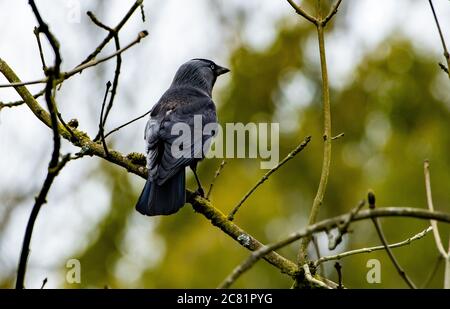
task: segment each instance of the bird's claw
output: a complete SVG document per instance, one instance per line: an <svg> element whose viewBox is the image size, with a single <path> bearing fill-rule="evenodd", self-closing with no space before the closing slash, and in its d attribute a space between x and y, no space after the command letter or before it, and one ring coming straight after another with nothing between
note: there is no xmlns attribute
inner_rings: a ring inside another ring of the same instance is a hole
<svg viewBox="0 0 450 309"><path fill-rule="evenodd" d="M199 187L195 192L195 193L203 198L205 197L205 194L203 188Z"/></svg>

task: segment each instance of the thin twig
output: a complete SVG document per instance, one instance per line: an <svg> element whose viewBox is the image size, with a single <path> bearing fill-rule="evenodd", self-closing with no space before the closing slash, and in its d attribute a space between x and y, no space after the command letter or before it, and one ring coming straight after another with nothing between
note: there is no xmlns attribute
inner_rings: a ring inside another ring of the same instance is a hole
<svg viewBox="0 0 450 309"><path fill-rule="evenodd" d="M42 45L40 39L40 32L38 28L36 27L35 27L33 32L35 35L37 42L40 56L41 60L42 66L43 71L45 72L47 71L47 67L45 62L45 58L43 52Z"/></svg>
<svg viewBox="0 0 450 309"><path fill-rule="evenodd" d="M450 79L450 70L449 72L450 66L450 55L447 48L443 33L442 32L438 18L433 5L432 0L429 0L429 2L434 18L439 34L440 38L443 48L444 52L444 56L447 62L447 68L446 72Z"/></svg>
<svg viewBox="0 0 450 309"><path fill-rule="evenodd" d="M139 32L137 38L130 43L124 47L109 55L103 58L90 60L89 62L83 63L83 64L68 72L63 73L63 79L66 79L76 74L81 72L85 69L99 64L117 56L137 44L144 38L148 35L148 32L144 30L144 31Z"/></svg>
<svg viewBox="0 0 450 309"><path fill-rule="evenodd" d="M307 136L303 141L280 162L276 166L270 170L251 188L238 203L233 209L228 216L228 218L231 222L233 220L235 215L244 202L252 195L254 191L270 177L270 175L277 171L278 169L293 158L307 146L311 139L311 136Z"/></svg>
<svg viewBox="0 0 450 309"><path fill-rule="evenodd" d="M399 274L411 289L416 289L415 285L400 265L399 263L393 254L389 246L381 227L377 218L372 218L372 222L373 222L376 229L378 235L386 251L394 266Z"/></svg>
<svg viewBox="0 0 450 309"><path fill-rule="evenodd" d="M338 234L337 236L330 239L329 244L329 250L334 250L342 241L343 235L345 235L348 231L348 229L353 219L364 206L365 204L365 200L361 200L358 205L354 208L353 208L345 222L342 225L338 226Z"/></svg>
<svg viewBox="0 0 450 309"><path fill-rule="evenodd" d="M106 102L107 96L108 96L108 92L111 86L111 82L109 81L106 83L106 87L104 96L102 104L99 122L99 134L101 138L102 144L106 155L109 156L109 153L106 142L105 143L104 128L104 124L103 120L104 110Z"/></svg>
<svg viewBox="0 0 450 309"><path fill-rule="evenodd" d="M19 100L17 101L8 102L6 103L0 102L0 110L3 108L10 108L22 105L26 102L23 100ZM37 99L45 93L45 87L44 89L34 95L33 94L33 98Z"/></svg>
<svg viewBox="0 0 450 309"><path fill-rule="evenodd" d="M86 59L81 62L79 66L83 65L89 62L97 56L114 36L112 32L109 32L107 36L105 38L98 46ZM114 32L118 33L132 15L137 8L143 3L143 0L137 0L131 7L122 19L113 30L114 30Z"/></svg>
<svg viewBox="0 0 450 309"><path fill-rule="evenodd" d="M344 137L345 133L341 133L337 135L333 137L332 136L332 140L336 140L342 137Z"/></svg>
<svg viewBox="0 0 450 309"><path fill-rule="evenodd" d="M55 81L56 85L76 74L81 72L86 69L97 65L113 58L124 52L133 46L137 44L144 38L148 35L148 32L144 30L139 33L136 39L124 47L109 55L99 59L95 59L81 65L77 67L70 71L61 73L61 77ZM15 87L43 83L47 83L48 77L43 79L26 82L18 82L0 85L0 88L11 87Z"/></svg>
<svg viewBox="0 0 450 309"><path fill-rule="evenodd" d="M219 166L216 171L214 176L213 180L212 180L207 193L206 196L206 197L208 200L210 196L215 182L220 175L221 172L225 165L226 165L227 161L224 159Z"/></svg>
<svg viewBox="0 0 450 309"><path fill-rule="evenodd" d="M29 253L29 249L34 226L36 220L41 207L46 201L46 197L55 178L63 167L67 163L69 156L65 156L59 162L59 154L61 143L58 127L58 122L54 99L52 92L54 87L54 81L58 78L60 70L61 60L59 49L59 44L56 39L50 31L48 25L43 21L37 8L33 0L28 1L39 24L39 31L45 34L50 43L55 55L54 67L47 69L48 79L45 91L45 96L50 116L51 126L53 133L53 150L49 164L47 175L40 192L36 199L35 203L33 207L27 224L19 261L16 283L16 289L23 289Z"/></svg>
<svg viewBox="0 0 450 309"><path fill-rule="evenodd" d="M0 88L14 87L30 85L46 83L48 79L46 78L44 79L35 80L31 81L23 82L19 82L7 84L0 84Z"/></svg>
<svg viewBox="0 0 450 309"><path fill-rule="evenodd" d="M287 0L288 3L293 7L297 14L301 15L303 17L310 22L316 25L318 24L318 20L314 17L309 14L298 5L292 0Z"/></svg>
<svg viewBox="0 0 450 309"><path fill-rule="evenodd" d="M430 176L429 161L425 159L424 164L424 168L425 184L427 200L428 209L431 211L434 211L433 201L432 198L431 183ZM435 241L436 246L439 252L444 259L448 258L447 257L447 253L443 245L438 228L437 222L433 220L430 221L430 222L433 228L433 233Z"/></svg>
<svg viewBox="0 0 450 309"><path fill-rule="evenodd" d="M47 276L43 281L40 289L44 289L44 288L48 281L48 280Z"/></svg>
<svg viewBox="0 0 450 309"><path fill-rule="evenodd" d="M122 59L119 53L116 58L116 65L110 98L105 113L102 112L102 117L101 121L103 133L99 131L94 139L94 142L98 140L104 132L104 127L113 104L117 90L119 81L120 70L121 70ZM97 17L90 11L86 13L90 18L94 24L112 33L114 38L115 45L116 51L120 50L120 45L119 36L118 32L99 21Z"/></svg>
<svg viewBox="0 0 450 309"><path fill-rule="evenodd" d="M334 255L321 257L317 261L313 262L316 267L326 262L334 260L339 260L346 257L359 254L368 253L385 249L384 245L379 246L357 249L353 250ZM396 243L387 245L390 248L395 248L400 247L411 244L413 242L422 238L432 230L434 229L430 225L428 228L413 236L403 241Z"/></svg>
<svg viewBox="0 0 450 309"><path fill-rule="evenodd" d="M441 255L438 255L435 263L432 269L427 278L420 288L423 289L427 288L429 284L430 284L438 270L441 263L443 259Z"/></svg>
<svg viewBox="0 0 450 309"><path fill-rule="evenodd" d="M106 138L113 133L118 131L123 128L143 118L149 114L150 114L151 110L149 111L148 111L142 115L139 116L119 126L107 133L104 137Z"/></svg>
<svg viewBox="0 0 450 309"><path fill-rule="evenodd" d="M321 21L322 26L325 27L327 24L333 17L338 11L340 5L342 1L343 0L337 0L327 16Z"/></svg>
<svg viewBox="0 0 450 309"><path fill-rule="evenodd" d="M444 289L450 289L450 238L448 247L449 249L447 254L447 258L445 259L445 263L444 280Z"/></svg>
<svg viewBox="0 0 450 309"><path fill-rule="evenodd" d="M338 287L336 288L341 289L343 288L342 279L342 267L339 262L336 262L334 265L334 267L336 270L338 277Z"/></svg>
<svg viewBox="0 0 450 309"><path fill-rule="evenodd" d="M317 236L313 235L312 237L312 241L316 255L318 260L322 258L321 257L320 248L318 243ZM319 265L320 274L324 274L324 270L323 265Z"/></svg>
<svg viewBox="0 0 450 309"><path fill-rule="evenodd" d="M94 14L93 12L89 11L86 13L93 23L99 27L105 30L112 32L116 31L101 22L98 19Z"/></svg>
<svg viewBox="0 0 450 309"><path fill-rule="evenodd" d="M121 69L122 59L120 54L118 54L116 58L116 65L111 93L110 99L107 106L105 114L104 113L103 125L105 125L110 112L113 106L114 100L116 95L119 82L120 71ZM120 43L118 34L116 33L114 37L115 44L116 50L120 50Z"/></svg>

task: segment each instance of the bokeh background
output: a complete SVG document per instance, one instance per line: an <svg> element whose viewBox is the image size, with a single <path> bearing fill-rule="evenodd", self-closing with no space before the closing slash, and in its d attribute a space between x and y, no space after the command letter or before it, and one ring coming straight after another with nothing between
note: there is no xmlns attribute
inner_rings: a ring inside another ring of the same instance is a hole
<svg viewBox="0 0 450 309"><path fill-rule="evenodd" d="M322 125L319 58L315 28L294 13L285 0L146 1L144 8L147 19L144 24L138 10L120 33L122 45L132 41L140 30L148 29L150 36L123 55L123 64L118 94L107 125L107 131L149 110L168 86L178 66L193 57L209 58L231 69L232 73L218 80L214 94L221 122L280 122L280 157L284 156L308 134L314 138L306 150L270 178L245 204L237 215L236 222L262 242L275 241L305 225L319 179L322 157ZM423 171L423 159L430 159L435 208L450 212L450 81L436 64L443 59L441 45L427 0L346 0L326 33L334 134L345 132L345 137L334 142L330 179L320 219L350 211L371 187L376 193L379 206L426 207ZM139 215L133 206L145 181L101 159L88 157L68 164L56 181L38 218L32 240L26 283L28 288L39 288L44 278L48 278L47 288L215 288L231 270L247 256L248 252L187 206L174 216L150 218ZM25 106L0 110L0 287L13 287L25 226L33 203L43 181L52 147L50 131ZM36 3L61 44L64 71L70 69L87 56L107 34L91 23L85 12L91 9L106 25L116 25L134 1L40 0ZM33 31L36 21L26 1L1 1L0 6L0 54L24 81L42 77L41 64ZM64 119L78 118L81 129L95 136L106 81L113 79L115 60L81 73L63 84L56 98ZM406 287L383 251L342 260L343 280L346 287L379 288ZM230 159L216 183L212 196L214 206L227 213L265 172L259 169L259 160ZM394 251L411 278L420 286L426 281L436 262L438 255L431 234L424 239ZM236 282L235 287L254 288L288 288L291 280L263 260ZM143 133L146 120L142 119L113 135L109 145L124 153L144 151ZM429 222L406 219L382 219L389 242L404 240L427 227ZM351 232L334 252L380 244L373 227L367 222L354 224ZM81 261L81 284L68 284L65 280L66 262L73 257ZM382 283L373 285L366 282L367 261L372 258L380 259L382 267ZM434 0L445 36L450 36L450 2L443 0ZM205 185L209 184L221 159L212 159L200 164L200 175ZM442 287L444 270L442 263L428 287ZM1 102L19 99L13 90L1 88ZM295 260L298 242L280 251ZM326 234L318 236L321 253L328 255ZM331 262L323 271L330 279L337 279ZM64 141L62 153L79 151ZM444 243L448 243L449 228L441 226ZM50 64L52 54L47 44L43 46ZM114 44L110 43L102 55L114 52ZM34 93L42 86L29 86Z"/></svg>

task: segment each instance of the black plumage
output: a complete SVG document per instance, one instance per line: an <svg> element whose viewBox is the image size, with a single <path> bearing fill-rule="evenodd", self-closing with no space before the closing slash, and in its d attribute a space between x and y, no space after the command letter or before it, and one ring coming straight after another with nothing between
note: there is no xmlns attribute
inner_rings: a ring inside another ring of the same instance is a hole
<svg viewBox="0 0 450 309"><path fill-rule="evenodd" d="M191 166L199 186L198 193L204 194L197 176L196 171L197 163L205 157L203 151L208 149L215 130L211 131L210 134L202 134L193 130L198 128L194 126L194 116L201 117L202 129L207 125L217 125L217 118L215 105L211 98L213 87L218 76L230 71L206 59L194 59L182 65L176 73L171 85L153 108L146 126L144 137L146 141L148 177L147 181L136 205L136 210L143 214L151 216L172 214L178 211L185 203L185 166ZM180 139L181 132L172 131L179 123L189 128L192 134L189 139ZM180 157L174 149L186 155Z"/></svg>

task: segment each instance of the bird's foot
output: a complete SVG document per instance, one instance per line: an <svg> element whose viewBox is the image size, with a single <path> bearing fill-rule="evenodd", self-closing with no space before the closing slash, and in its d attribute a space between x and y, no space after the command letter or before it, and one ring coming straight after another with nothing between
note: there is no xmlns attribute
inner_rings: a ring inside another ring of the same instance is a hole
<svg viewBox="0 0 450 309"><path fill-rule="evenodd" d="M202 197L203 198L205 198L205 194L203 189L204 188L200 187L195 191L195 195L196 194Z"/></svg>

